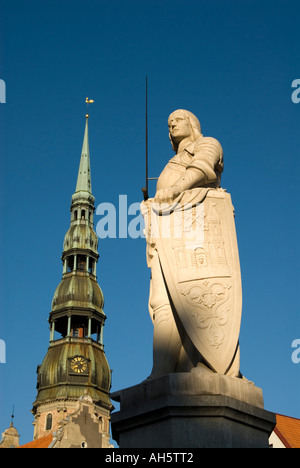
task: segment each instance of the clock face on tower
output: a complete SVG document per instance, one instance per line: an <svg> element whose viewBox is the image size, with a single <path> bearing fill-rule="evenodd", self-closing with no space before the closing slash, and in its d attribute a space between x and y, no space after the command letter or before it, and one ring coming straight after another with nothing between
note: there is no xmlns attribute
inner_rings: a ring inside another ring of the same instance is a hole
<svg viewBox="0 0 300 468"><path fill-rule="evenodd" d="M72 357L70 364L71 369L74 373L79 374L86 374L88 370L88 360L81 356L77 356L73 358Z"/></svg>

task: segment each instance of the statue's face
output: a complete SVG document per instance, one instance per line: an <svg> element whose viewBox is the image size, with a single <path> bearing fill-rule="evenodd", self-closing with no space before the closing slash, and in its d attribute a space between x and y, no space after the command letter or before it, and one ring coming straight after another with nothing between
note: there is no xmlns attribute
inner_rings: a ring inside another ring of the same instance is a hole
<svg viewBox="0 0 300 468"><path fill-rule="evenodd" d="M171 114L168 120L169 132L172 139L177 143L184 139L192 135L192 130L189 119L181 112L173 112L175 113Z"/></svg>

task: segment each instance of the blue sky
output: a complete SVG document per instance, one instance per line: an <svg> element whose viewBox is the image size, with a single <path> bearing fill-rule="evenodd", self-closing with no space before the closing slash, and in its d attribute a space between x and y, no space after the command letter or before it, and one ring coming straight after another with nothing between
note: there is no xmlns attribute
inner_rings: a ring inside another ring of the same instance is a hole
<svg viewBox="0 0 300 468"><path fill-rule="evenodd" d="M0 78L6 82L6 104L0 103L1 147L1 189L0 338L6 342L6 364L0 364L0 433L10 425L11 406L15 405L15 424L21 435L21 444L33 439L31 407L36 395L36 368L42 361L48 347L49 333L47 321L54 292L62 277L61 256L64 236L69 226L71 196L75 190L84 130L87 95L95 101L90 108L89 130L93 192L97 204L108 201L118 207L119 195L127 195L128 205L142 200L145 166L145 76L148 81L149 175L156 178L173 153L168 139L167 118L177 108L188 109L199 117L204 135L216 137L223 145L225 165L221 186L231 193L235 211L243 286L243 311L241 331L241 369L245 376L263 389L266 410L300 418L300 365L292 362L292 341L300 338L299 299L299 139L300 105L291 101L293 79L300 79L299 22L300 6L298 1L258 0L126 0L53 0L0 0ZM145 253L145 239L116 238L99 241L98 280L104 294L107 319L104 336L106 354L113 372L113 391L139 383L150 374L152 363L152 324L147 310L149 279ZM155 184L150 181L150 195L154 195ZM95 215L95 226L101 217Z"/></svg>

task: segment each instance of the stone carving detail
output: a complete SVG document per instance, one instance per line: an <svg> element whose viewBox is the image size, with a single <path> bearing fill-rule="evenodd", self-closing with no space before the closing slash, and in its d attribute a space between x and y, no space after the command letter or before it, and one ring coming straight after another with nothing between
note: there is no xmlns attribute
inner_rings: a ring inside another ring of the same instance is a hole
<svg viewBox="0 0 300 468"><path fill-rule="evenodd" d="M207 337L209 344L217 349L223 342L225 334L221 327L224 327L228 322L229 318L229 314L230 284L222 284L205 280L195 285L190 285L186 288L181 290L181 294L186 295L187 302L192 306L194 306L191 316L195 326L201 329L206 329L207 333Z"/></svg>

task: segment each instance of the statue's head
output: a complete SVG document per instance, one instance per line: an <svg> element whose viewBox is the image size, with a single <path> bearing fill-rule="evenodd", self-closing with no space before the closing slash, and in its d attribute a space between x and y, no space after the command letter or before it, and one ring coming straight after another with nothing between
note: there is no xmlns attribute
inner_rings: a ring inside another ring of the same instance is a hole
<svg viewBox="0 0 300 468"><path fill-rule="evenodd" d="M188 111L183 109L178 109L170 114L169 119L168 117L169 136L172 146L175 152L177 152L178 146L181 141L186 138L190 138L193 142L201 135L201 128L199 120L197 119L195 115Z"/></svg>

